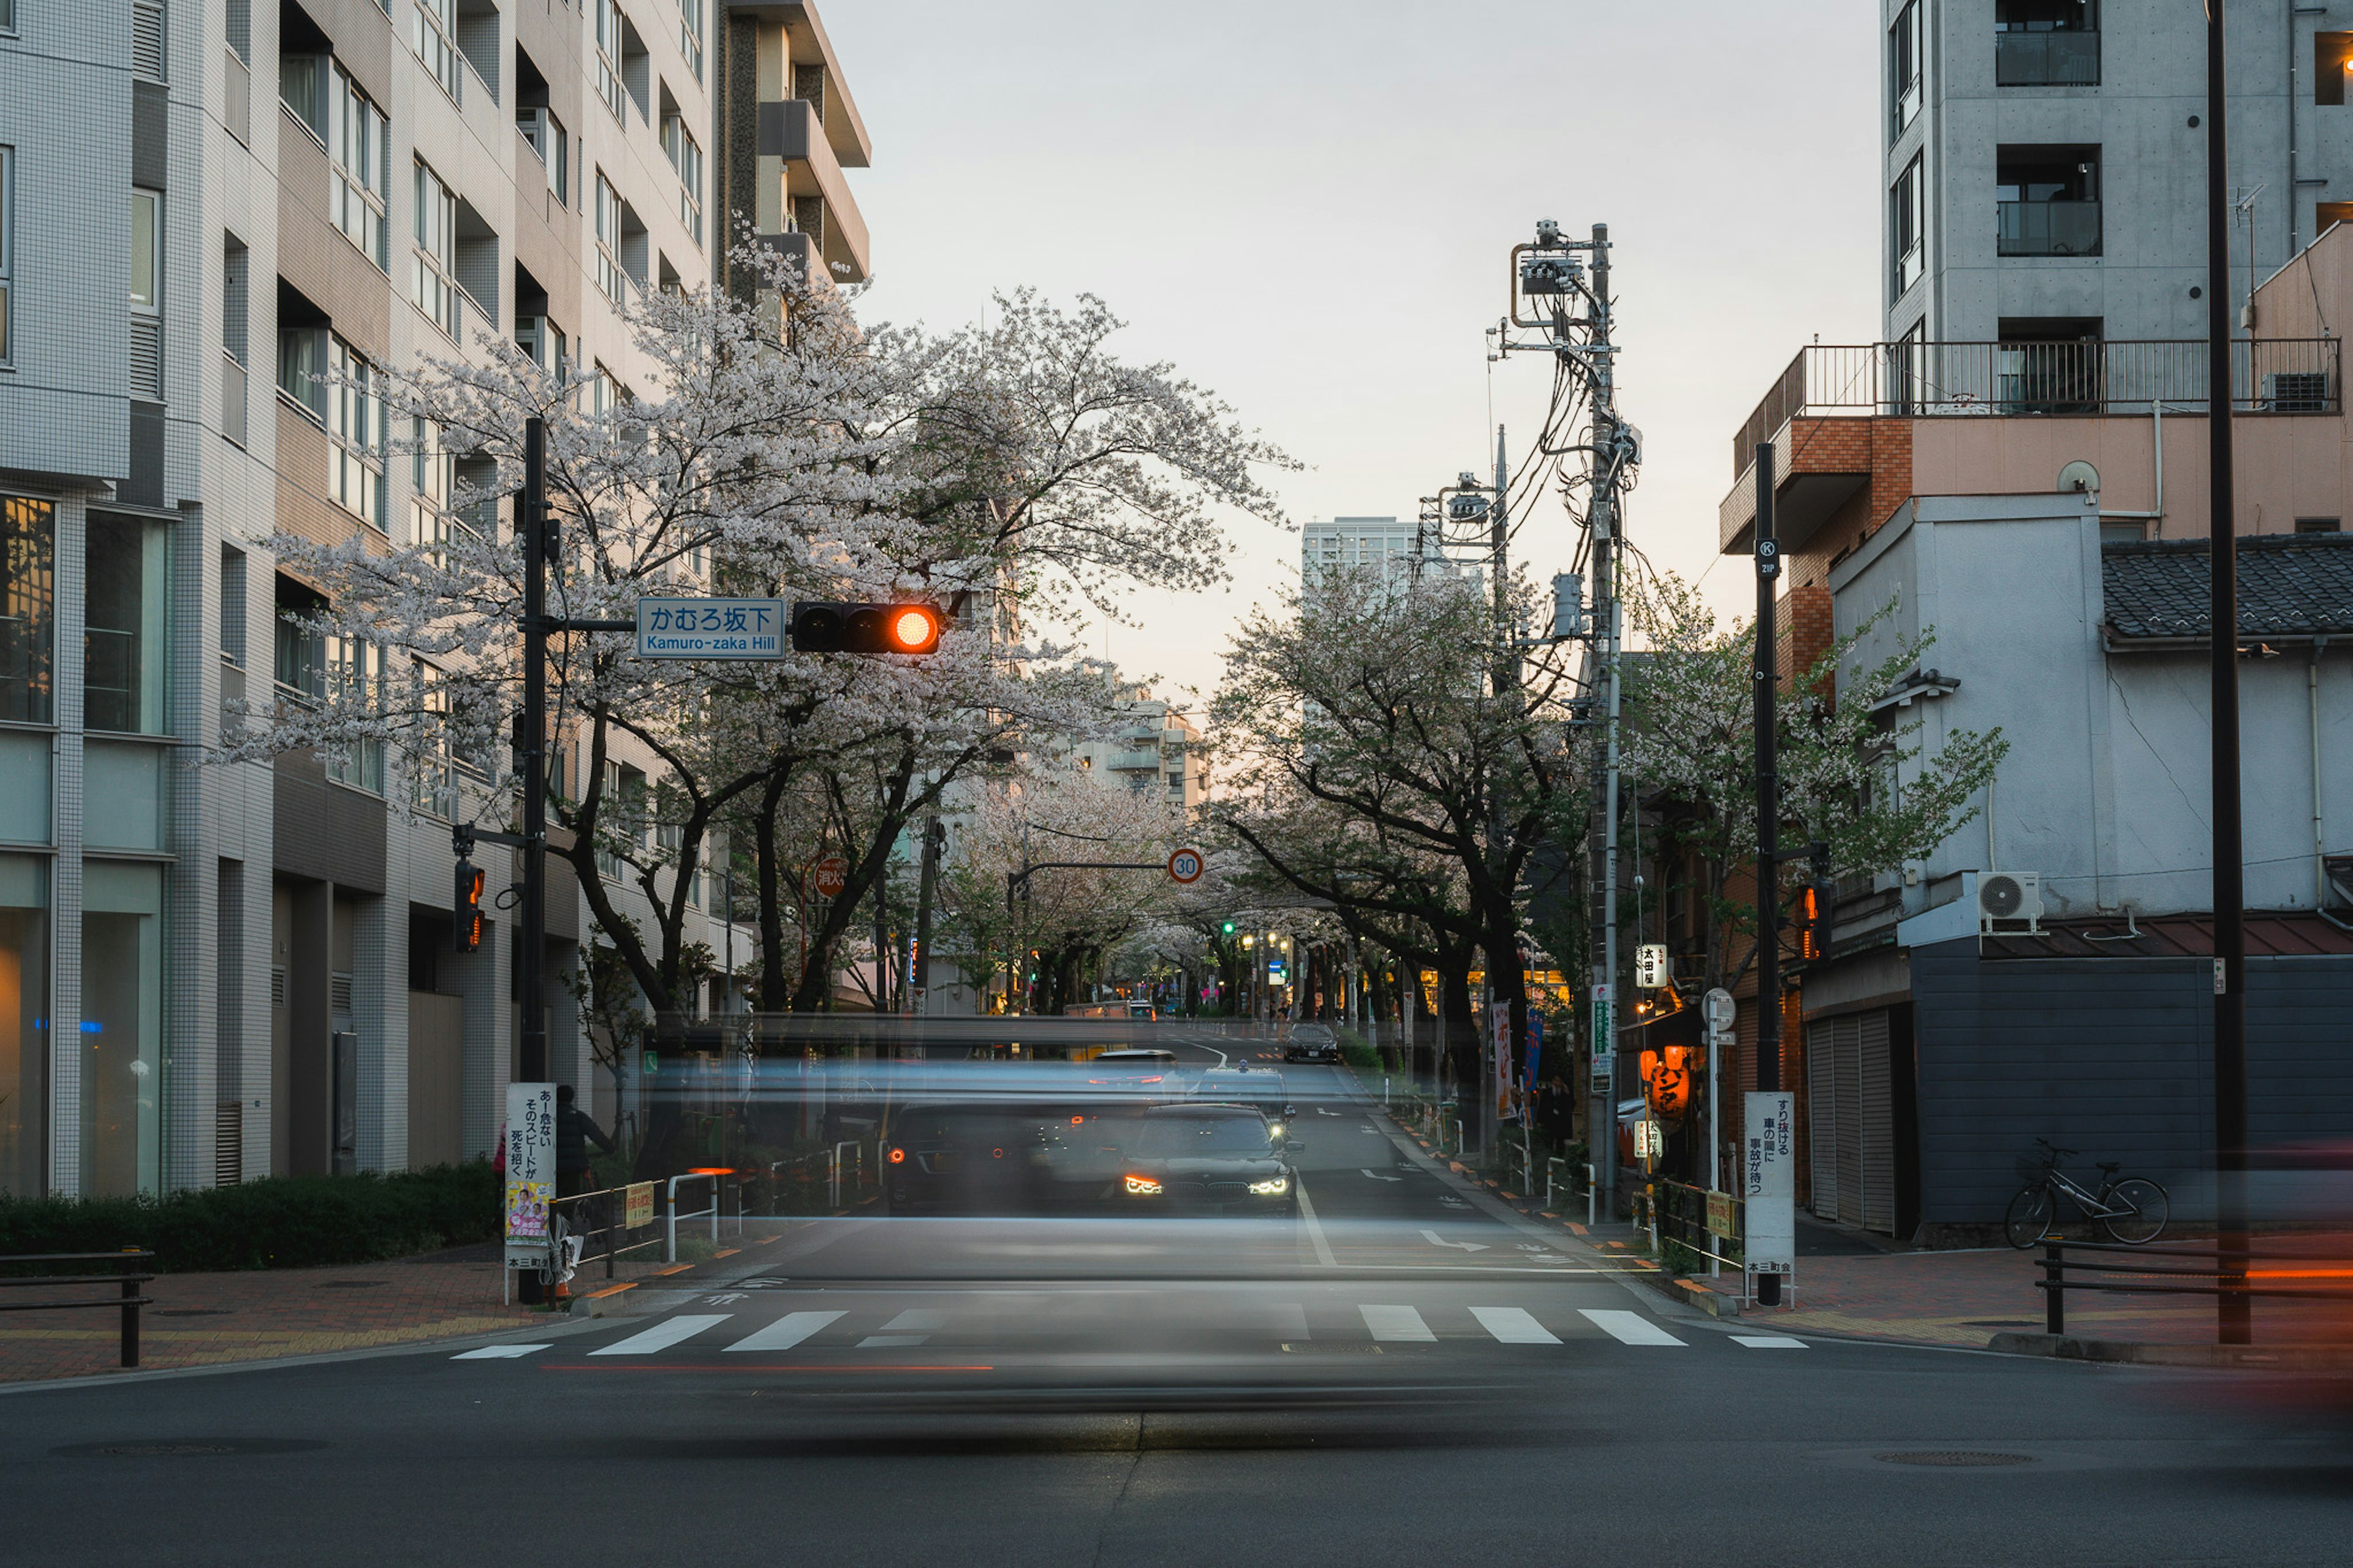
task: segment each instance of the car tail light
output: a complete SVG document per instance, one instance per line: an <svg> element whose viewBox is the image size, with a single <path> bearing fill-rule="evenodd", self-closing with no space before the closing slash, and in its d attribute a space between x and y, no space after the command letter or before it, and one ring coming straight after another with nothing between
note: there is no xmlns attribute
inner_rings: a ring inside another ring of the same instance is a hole
<svg viewBox="0 0 2353 1568"><path fill-rule="evenodd" d="M904 1163L906 1156L906 1151L901 1147L893 1147L889 1152L888 1158L889 1162L895 1164Z"/></svg>

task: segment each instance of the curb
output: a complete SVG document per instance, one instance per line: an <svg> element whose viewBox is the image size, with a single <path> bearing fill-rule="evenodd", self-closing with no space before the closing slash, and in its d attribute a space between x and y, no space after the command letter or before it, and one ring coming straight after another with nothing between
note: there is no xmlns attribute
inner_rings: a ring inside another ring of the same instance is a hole
<svg viewBox="0 0 2353 1568"><path fill-rule="evenodd" d="M2179 1344L2090 1339L2066 1335L2008 1331L1993 1334L1985 1348L1999 1353L2098 1363L2215 1369L2249 1369L2342 1372L2353 1371L2353 1346L2259 1346Z"/></svg>

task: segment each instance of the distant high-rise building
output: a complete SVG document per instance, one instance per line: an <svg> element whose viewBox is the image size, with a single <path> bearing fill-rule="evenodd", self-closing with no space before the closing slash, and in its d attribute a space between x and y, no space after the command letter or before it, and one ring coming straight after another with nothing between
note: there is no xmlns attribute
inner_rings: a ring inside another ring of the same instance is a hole
<svg viewBox="0 0 2353 1568"><path fill-rule="evenodd" d="M1309 521L1303 529L1303 577L1308 577L1337 568L1377 566L1391 575L1405 575L1418 551L1422 552L1425 569L1442 562L1434 542L1422 538L1418 521L1392 517L1344 517Z"/></svg>

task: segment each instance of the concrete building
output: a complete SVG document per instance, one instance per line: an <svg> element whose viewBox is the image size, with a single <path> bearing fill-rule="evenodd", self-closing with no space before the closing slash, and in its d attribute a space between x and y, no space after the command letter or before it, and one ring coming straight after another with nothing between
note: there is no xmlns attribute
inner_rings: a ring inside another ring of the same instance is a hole
<svg viewBox="0 0 2353 1568"><path fill-rule="evenodd" d="M1401 577L1409 573L1418 555L1424 572L1455 574L1461 568L1443 555L1440 544L1421 522L1392 517L1342 517L1307 521L1303 528L1302 565L1303 579L1337 568L1377 567L1387 575Z"/></svg>
<svg viewBox="0 0 2353 1568"><path fill-rule="evenodd" d="M2194 339L2205 331L2205 8L2155 0L1882 0L1885 212L1884 337L1918 356L1911 371L1926 395L1962 389L1990 373L1991 344ZM2329 225L2353 212L2353 110L2345 106L2353 21L2321 5L2232 5L2228 15L2230 184L2235 203L2232 278L2233 305ZM1951 363L1929 345L1971 345Z"/></svg>
<svg viewBox="0 0 2353 1568"><path fill-rule="evenodd" d="M1109 738L1075 742L1068 748L1067 765L1087 775L1100 785L1140 794L1153 792L1189 821L1203 801L1208 783L1207 763L1200 750L1201 731L1166 700L1154 698L1147 688L1140 687L1116 701L1121 721Z"/></svg>
<svg viewBox="0 0 2353 1568"><path fill-rule="evenodd" d="M2207 419L2196 397L2151 398L2128 353L2162 350L2189 386L2204 387L2205 344L2104 345L2100 373L2056 403L2026 391L1985 405L1849 404L1803 355L1750 420L1776 447L1776 516L1785 548L1784 671L1883 614L1851 665L1869 668L1903 638L1934 632L1934 645L1892 690L1839 689L1896 724L1918 718L1930 753L1953 731L2000 730L2011 746L1972 822L1922 859L1835 889L1822 951L1794 971L1782 1072L1804 1104L1801 1199L1826 1218L1925 1239L1968 1239L1997 1221L2038 1136L2143 1171L2175 1189L2176 1215L2211 1214L2211 868L2207 622L2209 550ZM2352 1089L2340 1022L2353 1005L2353 439L2332 323L2353 312L2353 227L2335 226L2257 288L2253 331L2234 352L2235 521L2239 551L2253 1129L2258 1144L2297 1144L2336 1136L2331 1108ZM1721 505L1720 541L1727 554L1752 549L1756 480L1744 471ZM1730 1085L1754 1084L1757 998L1744 994ZM2261 366L2294 353L2306 367L2295 398L2266 396ZM1696 931L1670 924L1665 940L1687 949Z"/></svg>
<svg viewBox="0 0 2353 1568"><path fill-rule="evenodd" d="M734 211L835 278L863 277L866 240L839 168L865 162L865 137L810 6L694 0L0 0L0 1191L97 1194L155 1191L289 1173L397 1169L488 1152L513 1063L512 933L501 915L480 952L452 952L450 815L472 815L470 776L448 759L406 821L385 791L407 773L377 748L230 767L204 760L239 699L301 701L332 681L409 679L370 648L310 636L287 617L316 600L272 555L274 535L395 545L500 521L447 506L458 460L403 454L366 380L375 368L478 351L482 332L509 338L601 399L645 375L611 309L633 290L702 283ZM564 980L591 939L578 889L551 859L548 994L558 1077L606 1091Z"/></svg>

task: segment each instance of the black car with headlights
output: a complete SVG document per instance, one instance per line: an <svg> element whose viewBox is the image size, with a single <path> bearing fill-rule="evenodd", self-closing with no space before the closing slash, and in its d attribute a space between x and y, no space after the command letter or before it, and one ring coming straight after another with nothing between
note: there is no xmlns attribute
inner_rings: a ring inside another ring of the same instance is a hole
<svg viewBox="0 0 2353 1568"><path fill-rule="evenodd" d="M1340 1064L1344 1059L1338 1043L1328 1035L1312 1036L1303 1034L1293 1038L1285 1047L1282 1058L1287 1062L1299 1062Z"/></svg>
<svg viewBox="0 0 2353 1568"><path fill-rule="evenodd" d="M881 1184L885 1213L895 1215L942 1213L1012 1215L1056 1212L1098 1201L1113 1189L1147 1101L1073 1096L1071 1100L1033 1103L917 1103L893 1114L882 1142Z"/></svg>
<svg viewBox="0 0 2353 1568"><path fill-rule="evenodd" d="M1147 1108L1129 1144L1116 1194L1127 1209L1152 1212L1253 1214L1287 1216L1297 1212L1297 1184L1286 1144L1276 1136L1266 1116L1250 1105L1192 1102Z"/></svg>
<svg viewBox="0 0 2353 1568"><path fill-rule="evenodd" d="M1281 1073L1271 1069L1239 1067L1208 1070L1193 1079L1187 1088L1188 1102L1240 1104L1253 1107L1261 1112L1280 1142L1297 1111Z"/></svg>

